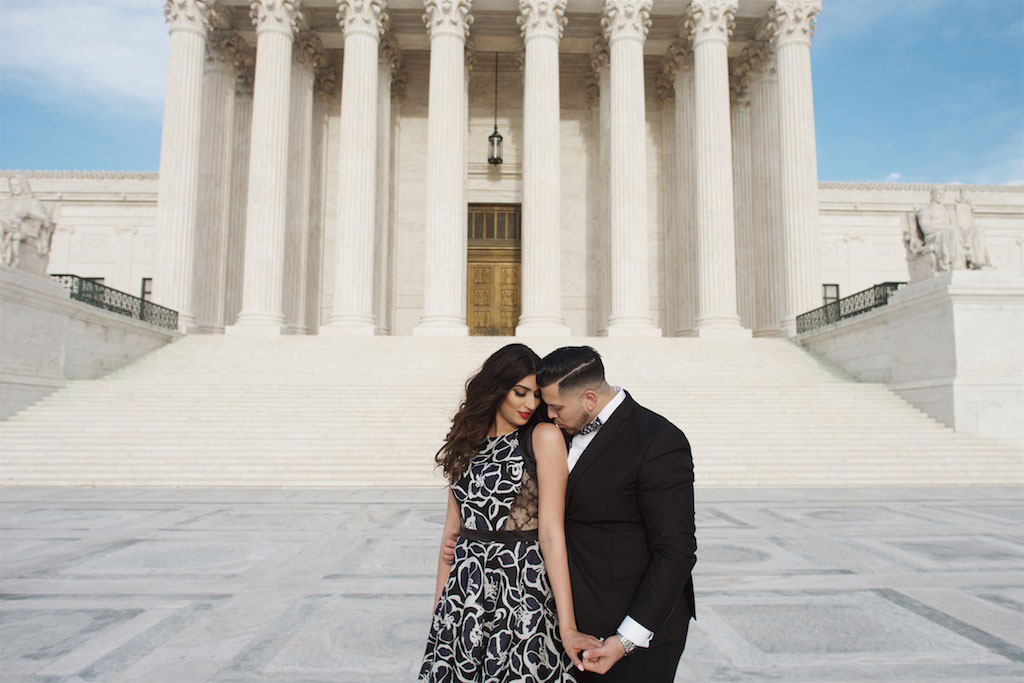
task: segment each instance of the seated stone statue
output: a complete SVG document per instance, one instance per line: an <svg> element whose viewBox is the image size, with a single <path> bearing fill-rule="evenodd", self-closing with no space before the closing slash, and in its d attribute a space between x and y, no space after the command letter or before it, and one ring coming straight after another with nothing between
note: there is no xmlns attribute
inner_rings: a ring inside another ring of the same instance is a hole
<svg viewBox="0 0 1024 683"><path fill-rule="evenodd" d="M27 180L21 176L12 176L8 178L10 197L0 201L0 222L3 239L2 249L3 263L10 267L23 269L42 275L46 274L50 249L55 225L54 215L33 194ZM29 252L23 252L24 245L32 248Z"/></svg>
<svg viewBox="0 0 1024 683"><path fill-rule="evenodd" d="M965 190L961 188L955 201L946 201L946 193L940 188L932 188L930 195L930 203L914 212L905 216L904 239L911 282L927 279L937 274L959 269L979 269L990 265L982 231L974 222L973 208L966 196Z"/></svg>

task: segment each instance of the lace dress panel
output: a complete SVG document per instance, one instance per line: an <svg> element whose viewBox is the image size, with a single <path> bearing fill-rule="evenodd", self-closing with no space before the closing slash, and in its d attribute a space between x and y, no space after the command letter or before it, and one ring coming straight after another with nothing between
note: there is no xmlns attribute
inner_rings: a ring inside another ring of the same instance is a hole
<svg viewBox="0 0 1024 683"><path fill-rule="evenodd" d="M537 471L536 462L521 439L519 446L523 461L523 473L518 492L509 509L509 514L505 527L505 531L519 531L536 530L539 526L539 493L537 481ZM526 438L532 439L532 430L526 434Z"/></svg>

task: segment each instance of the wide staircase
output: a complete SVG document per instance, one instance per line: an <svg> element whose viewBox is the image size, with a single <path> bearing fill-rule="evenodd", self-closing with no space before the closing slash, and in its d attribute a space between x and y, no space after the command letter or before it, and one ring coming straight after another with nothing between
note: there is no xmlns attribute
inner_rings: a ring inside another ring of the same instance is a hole
<svg viewBox="0 0 1024 683"><path fill-rule="evenodd" d="M257 338L195 335L169 345L100 380L75 382L0 424L0 481L7 486L188 486L300 487L441 485L432 462L461 396L465 379L489 353L511 340L507 338L343 338L324 336ZM601 339L524 340L542 355L562 343L592 344L604 355L609 381L625 386L639 402L666 416L683 429L691 440L698 486L831 486L1019 483L1024 480L1024 452L1009 445L959 435L910 406L883 386L859 383L787 341L762 339L726 343L692 339Z"/></svg>

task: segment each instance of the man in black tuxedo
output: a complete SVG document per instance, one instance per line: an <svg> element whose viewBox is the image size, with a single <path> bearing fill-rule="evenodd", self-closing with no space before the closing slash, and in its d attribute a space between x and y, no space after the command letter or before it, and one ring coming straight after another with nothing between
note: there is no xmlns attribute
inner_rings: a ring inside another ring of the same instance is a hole
<svg viewBox="0 0 1024 683"><path fill-rule="evenodd" d="M691 573L696 561L692 459L689 444L683 432L661 416L637 404L623 389L607 384L600 355L591 347L562 347L543 358L536 379L551 418L570 438L565 530L574 606L579 631L605 637L603 647L584 652L585 673L576 673L580 680L627 683L672 683L684 647L690 618L696 618Z"/></svg>

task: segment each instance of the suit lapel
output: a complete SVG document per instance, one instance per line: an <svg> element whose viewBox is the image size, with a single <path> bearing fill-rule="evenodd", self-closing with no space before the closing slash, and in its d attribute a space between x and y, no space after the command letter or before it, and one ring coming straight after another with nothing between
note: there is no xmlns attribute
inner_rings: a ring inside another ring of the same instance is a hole
<svg viewBox="0 0 1024 683"><path fill-rule="evenodd" d="M623 402L612 414L607 423L601 426L593 440L589 443L570 473L567 482L566 501L568 502L576 484L586 471L599 457L607 447L617 436L625 426L631 415L635 402L627 393Z"/></svg>

